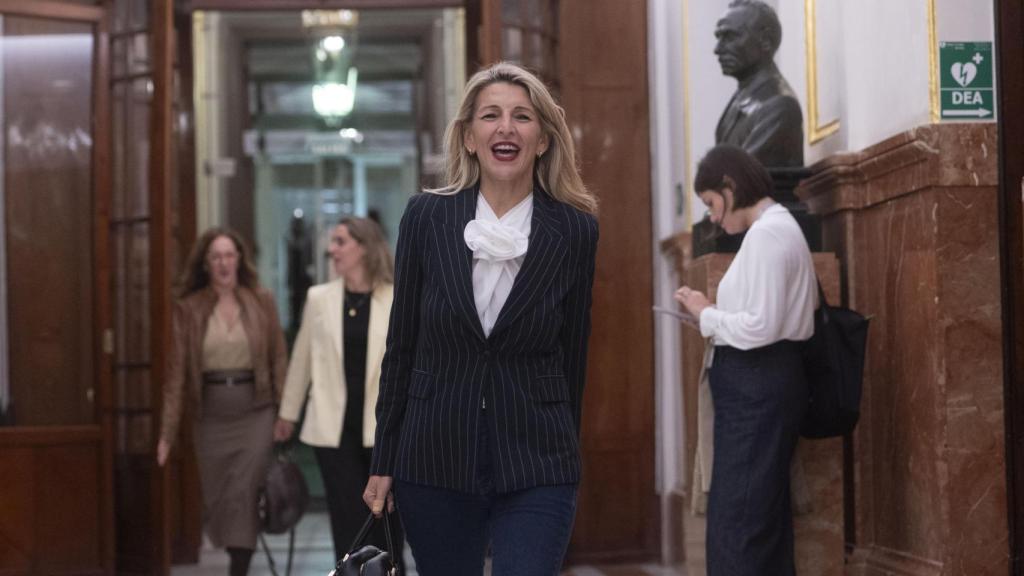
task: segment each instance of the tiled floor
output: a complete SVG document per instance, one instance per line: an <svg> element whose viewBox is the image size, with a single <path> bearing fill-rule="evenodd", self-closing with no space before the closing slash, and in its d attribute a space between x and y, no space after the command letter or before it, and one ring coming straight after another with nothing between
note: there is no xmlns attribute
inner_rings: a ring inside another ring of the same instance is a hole
<svg viewBox="0 0 1024 576"><path fill-rule="evenodd" d="M327 515L321 512L307 514L299 524L296 533L295 555L291 575L296 576L325 576L333 567L333 554ZM684 569L652 565L576 566L565 571L562 576L688 576ZM201 551L200 564L174 567L171 576L226 576L228 563L226 552L206 546ZM288 535L267 537L267 543L275 560L278 575L284 576L288 544ZM265 555L260 549L253 560L249 576L273 576ZM407 546L405 563L407 576L417 576Z"/></svg>

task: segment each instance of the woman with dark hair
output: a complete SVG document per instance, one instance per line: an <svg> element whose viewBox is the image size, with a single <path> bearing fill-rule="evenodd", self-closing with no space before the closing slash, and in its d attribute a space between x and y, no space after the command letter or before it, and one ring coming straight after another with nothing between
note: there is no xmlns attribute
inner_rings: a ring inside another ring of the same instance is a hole
<svg viewBox="0 0 1024 576"><path fill-rule="evenodd" d="M710 211L710 220L731 234L747 231L742 244L718 287L717 302L712 304L704 294L683 285L674 296L700 323L701 333L715 344L709 375L714 414L711 482L707 508L707 575L715 576L795 575L789 474L790 464L808 399L802 359L802 343L813 335L813 315L817 298L817 282L808 245L793 216L769 197L773 181L757 160L739 148L724 145L713 148L699 163L695 180L696 191Z"/></svg>
<svg viewBox="0 0 1024 576"><path fill-rule="evenodd" d="M329 252L337 280L309 288L298 335L293 350L275 432L275 440L284 441L290 438L304 406L305 412L300 437L302 442L313 447L324 483L336 558L341 560L367 517L361 494L368 477L376 423L374 411L378 396L380 371L393 295L393 264L389 248L378 223L368 218L344 218L332 231ZM386 539L381 525L370 543L386 549ZM400 547L401 533L396 533L395 542ZM400 558L401 548L390 551Z"/></svg>
<svg viewBox="0 0 1024 576"><path fill-rule="evenodd" d="M193 419L207 536L216 547L226 547L230 558L230 576L246 575L260 529L258 514L259 490L271 458L275 407L281 396L287 361L286 347L272 294L261 287L244 243L236 232L219 227L206 231L192 248L182 277L180 295L174 307L172 344L164 389L162 428L157 450L158 463L163 466L176 439L184 404Z"/></svg>
<svg viewBox="0 0 1024 576"><path fill-rule="evenodd" d="M515 65L500 62L471 76L457 113L446 131L446 186L412 197L399 229L394 304L382 370L375 445L364 501L378 516L395 499L419 573L424 576L480 576L487 551L491 548L494 576L557 576L572 530L580 471L579 437L598 232L595 197L585 188L577 170L573 140L563 112L539 78Z"/></svg>

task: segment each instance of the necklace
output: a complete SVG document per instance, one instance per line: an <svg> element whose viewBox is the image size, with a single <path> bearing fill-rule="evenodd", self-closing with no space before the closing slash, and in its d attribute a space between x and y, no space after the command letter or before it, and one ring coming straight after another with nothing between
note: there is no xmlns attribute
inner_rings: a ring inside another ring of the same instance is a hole
<svg viewBox="0 0 1024 576"><path fill-rule="evenodd" d="M371 294L370 292L360 294L358 300L351 297L355 295L346 290L344 297L345 305L347 309L347 313L349 317L356 317L360 308L362 308L367 302Z"/></svg>

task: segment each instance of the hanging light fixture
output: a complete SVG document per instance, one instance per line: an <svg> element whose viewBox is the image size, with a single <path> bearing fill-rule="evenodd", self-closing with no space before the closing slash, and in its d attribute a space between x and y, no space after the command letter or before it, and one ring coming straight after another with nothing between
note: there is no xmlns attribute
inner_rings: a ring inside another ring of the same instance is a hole
<svg viewBox="0 0 1024 576"><path fill-rule="evenodd" d="M358 71L354 66L348 68L347 83L327 82L314 85L312 94L314 108L317 114L329 120L341 118L351 113L354 107L356 89L358 77Z"/></svg>

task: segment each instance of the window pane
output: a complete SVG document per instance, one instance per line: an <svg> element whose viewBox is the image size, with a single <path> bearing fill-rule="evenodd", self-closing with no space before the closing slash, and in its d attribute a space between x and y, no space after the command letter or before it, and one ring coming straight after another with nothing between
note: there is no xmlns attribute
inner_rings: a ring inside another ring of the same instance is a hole
<svg viewBox="0 0 1024 576"><path fill-rule="evenodd" d="M514 25L519 25L523 24L521 13L522 9L521 0L502 0L502 22L503 26Z"/></svg>
<svg viewBox="0 0 1024 576"><path fill-rule="evenodd" d="M7 331L9 366L0 375L0 408L11 405L14 425L66 425L94 423L92 284L92 77L94 45L92 25L30 18L4 17L0 42L0 88L3 92L0 113L4 141L2 167L4 263L7 317L1 328Z"/></svg>
<svg viewBox="0 0 1024 576"><path fill-rule="evenodd" d="M507 27L502 30L503 44L502 54L504 59L513 62L521 62L523 46L522 37L522 30L517 28L509 28Z"/></svg>

